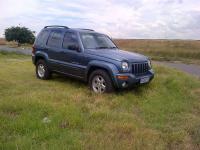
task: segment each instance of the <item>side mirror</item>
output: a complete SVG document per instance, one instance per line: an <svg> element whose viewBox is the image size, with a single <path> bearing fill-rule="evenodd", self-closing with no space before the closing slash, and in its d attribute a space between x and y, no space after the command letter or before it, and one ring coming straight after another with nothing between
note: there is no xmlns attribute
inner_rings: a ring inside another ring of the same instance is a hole
<svg viewBox="0 0 200 150"><path fill-rule="evenodd" d="M69 44L68 49L77 51L78 52L82 51L81 50L79 46L80 45L73 44L75 45L70 45Z"/></svg>

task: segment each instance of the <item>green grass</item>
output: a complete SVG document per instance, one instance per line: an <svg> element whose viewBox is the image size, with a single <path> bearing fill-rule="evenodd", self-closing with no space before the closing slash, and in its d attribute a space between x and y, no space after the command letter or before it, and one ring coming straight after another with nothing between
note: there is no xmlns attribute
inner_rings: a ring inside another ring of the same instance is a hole
<svg viewBox="0 0 200 150"><path fill-rule="evenodd" d="M151 56L153 60L169 60L176 61L178 60L186 62L196 62L200 63L200 41L190 40L144 40L124 39L116 39L115 42L120 48L140 53Z"/></svg>
<svg viewBox="0 0 200 150"><path fill-rule="evenodd" d="M45 81L36 79L34 71L34 67L31 62L31 58L23 55L0 53L0 149L4 150L9 149L59 149L124 149L146 149L150 150L161 149L200 149L200 135L200 81L197 79L171 69L159 66L155 66L156 76L151 84L127 91L119 92L111 94L97 95L91 92L88 88L86 84L75 80L56 75L51 80Z"/></svg>

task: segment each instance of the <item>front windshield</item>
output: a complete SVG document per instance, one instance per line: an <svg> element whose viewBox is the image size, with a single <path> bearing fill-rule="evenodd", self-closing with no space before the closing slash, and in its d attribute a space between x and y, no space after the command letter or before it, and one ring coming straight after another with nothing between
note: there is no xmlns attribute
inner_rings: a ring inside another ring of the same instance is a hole
<svg viewBox="0 0 200 150"><path fill-rule="evenodd" d="M105 48L115 49L116 47L114 43L112 42L110 38L102 34L94 33L82 33L80 34L83 45L85 49L107 49Z"/></svg>

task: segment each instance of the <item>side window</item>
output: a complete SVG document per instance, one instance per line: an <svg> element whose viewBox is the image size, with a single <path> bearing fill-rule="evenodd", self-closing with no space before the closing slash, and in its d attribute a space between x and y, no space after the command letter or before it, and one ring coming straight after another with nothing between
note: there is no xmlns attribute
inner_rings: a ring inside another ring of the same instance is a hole
<svg viewBox="0 0 200 150"><path fill-rule="evenodd" d="M49 32L50 31L45 30L41 32L38 36L36 41L36 45L43 46L45 46L46 43L48 38Z"/></svg>
<svg viewBox="0 0 200 150"><path fill-rule="evenodd" d="M63 47L64 49L75 50L79 50L79 47L78 38L76 34L72 32L66 32L64 36L63 43Z"/></svg>
<svg viewBox="0 0 200 150"><path fill-rule="evenodd" d="M47 45L51 47L56 47L56 48L60 47L62 37L62 33L58 31L54 31L52 32L51 32L49 37Z"/></svg>

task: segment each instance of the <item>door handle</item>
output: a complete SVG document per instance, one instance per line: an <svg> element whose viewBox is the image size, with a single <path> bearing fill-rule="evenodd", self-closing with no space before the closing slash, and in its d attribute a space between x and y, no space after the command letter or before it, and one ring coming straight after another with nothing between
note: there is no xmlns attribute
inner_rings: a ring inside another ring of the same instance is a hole
<svg viewBox="0 0 200 150"><path fill-rule="evenodd" d="M79 62L70 62L73 64L79 64Z"/></svg>

